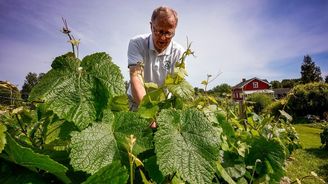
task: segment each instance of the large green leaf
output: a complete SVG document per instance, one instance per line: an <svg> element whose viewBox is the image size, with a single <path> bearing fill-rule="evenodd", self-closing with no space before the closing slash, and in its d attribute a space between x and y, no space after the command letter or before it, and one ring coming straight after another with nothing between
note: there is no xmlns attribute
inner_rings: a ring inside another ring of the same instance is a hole
<svg viewBox="0 0 328 184"><path fill-rule="evenodd" d="M127 174L127 169L123 166L117 161L114 161L113 163L101 169L96 173L88 178L87 181L83 182L83 184L97 184L106 183L111 184L109 183L116 184L126 184L129 177L128 172Z"/></svg>
<svg viewBox="0 0 328 184"><path fill-rule="evenodd" d="M157 158L157 162L161 171L165 175L171 175L175 173L180 176L189 183L195 183L199 184L206 183L210 183L213 179L217 161L219 157L220 139L220 134L212 125L202 112L194 109L191 109L183 111L171 109L161 111L157 120L158 126L158 130L155 135L155 147Z"/></svg>
<svg viewBox="0 0 328 184"><path fill-rule="evenodd" d="M116 65L112 63L110 56L105 53L96 53L85 57L82 61L69 54L58 57L52 62L52 68L33 89L30 95L30 100L44 100L49 108L55 112L59 117L75 123L80 129L84 129L91 122L93 122L99 118L102 112L106 107L111 98L122 95L125 93L124 81L119 69Z"/></svg>
<svg viewBox="0 0 328 184"><path fill-rule="evenodd" d="M156 155L154 155L143 161L145 168L149 175L151 179L157 183L163 183L163 182L165 178L161 172L160 171L156 161L157 161Z"/></svg>
<svg viewBox="0 0 328 184"><path fill-rule="evenodd" d="M278 141L274 140L268 140L261 136L262 137L255 137L251 142L251 146L249 154L246 156L245 161L247 165L255 165L256 161L257 162L256 167L256 173L258 174L258 178L265 177L263 176L268 175L270 178L270 183L279 183L280 179L284 176L285 172L283 165L284 165L285 155L284 149L283 147Z"/></svg>
<svg viewBox="0 0 328 184"><path fill-rule="evenodd" d="M116 114L114 121L109 118L105 118L102 123L95 123L81 132L75 132L72 134L71 145L71 154L70 152L71 164L75 170L81 170L92 174L97 172L98 170L112 162L114 158L120 157L120 152L127 152L127 142L126 138L133 134L137 139L133 151L135 155L152 148L152 134L151 130L148 126L148 122L138 116L137 113L127 112L123 112Z"/></svg>
<svg viewBox="0 0 328 184"><path fill-rule="evenodd" d="M175 84L167 85L168 90L175 96L182 98L184 100L193 100L194 92L194 88L185 80L184 80L179 83L180 84Z"/></svg>
<svg viewBox="0 0 328 184"><path fill-rule="evenodd" d="M0 153L1 153L5 146L6 142L6 136L5 134L6 130L6 126L2 124L0 124Z"/></svg>
<svg viewBox="0 0 328 184"><path fill-rule="evenodd" d="M44 155L37 153L35 153L32 149L24 147L20 145L19 145L8 133L6 137L7 139L7 143L5 148L5 152L10 156L8 158L13 162L20 165L24 166L30 169L35 170L36 168L44 170L55 175L65 183L69 183L70 181L68 177L65 174L68 169L63 165L51 159L48 155Z"/></svg>

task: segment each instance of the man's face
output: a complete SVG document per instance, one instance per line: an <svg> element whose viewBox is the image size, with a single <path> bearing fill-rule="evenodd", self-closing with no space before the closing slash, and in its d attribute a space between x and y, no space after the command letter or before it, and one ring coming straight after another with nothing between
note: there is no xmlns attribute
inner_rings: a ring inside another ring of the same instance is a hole
<svg viewBox="0 0 328 184"><path fill-rule="evenodd" d="M163 18L159 17L154 20L154 21L150 23L152 32L153 41L155 49L160 53L164 51L168 46L169 45L171 40L174 36L175 34L176 22L174 18L172 16L168 18Z"/></svg>

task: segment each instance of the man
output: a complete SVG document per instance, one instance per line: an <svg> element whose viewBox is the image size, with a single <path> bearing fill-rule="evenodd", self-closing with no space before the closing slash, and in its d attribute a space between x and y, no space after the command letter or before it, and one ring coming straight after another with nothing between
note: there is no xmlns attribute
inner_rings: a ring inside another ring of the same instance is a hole
<svg viewBox="0 0 328 184"><path fill-rule="evenodd" d="M184 50L181 45L171 40L174 36L178 21L178 17L176 11L168 7L161 6L155 9L152 15L150 24L151 34L136 36L130 40L128 50L128 65L130 72L130 84L128 92L132 105L131 109L136 110L146 93L143 82L153 82L161 86L164 82L167 74L173 73L175 62L179 60ZM143 62L143 66L139 65Z"/></svg>

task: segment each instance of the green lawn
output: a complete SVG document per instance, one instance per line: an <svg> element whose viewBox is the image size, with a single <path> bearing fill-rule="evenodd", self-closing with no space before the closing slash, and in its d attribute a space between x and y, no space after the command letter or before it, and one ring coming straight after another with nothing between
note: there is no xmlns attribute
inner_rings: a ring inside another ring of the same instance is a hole
<svg viewBox="0 0 328 184"><path fill-rule="evenodd" d="M287 163L286 170L287 168L287 175L293 182L297 178L301 178L305 176L310 175L310 172L313 171L319 175L323 179L327 182L328 180L328 150L321 149L320 134L323 130L309 125L303 124L294 125L294 126L299 135L300 139L303 149L300 149L293 152L292 157ZM316 184L321 182L312 178L307 178L302 181L302 183Z"/></svg>

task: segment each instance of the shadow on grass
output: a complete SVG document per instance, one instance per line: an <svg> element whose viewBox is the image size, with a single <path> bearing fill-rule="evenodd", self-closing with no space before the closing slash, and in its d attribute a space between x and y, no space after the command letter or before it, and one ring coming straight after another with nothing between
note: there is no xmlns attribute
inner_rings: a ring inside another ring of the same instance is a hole
<svg viewBox="0 0 328 184"><path fill-rule="evenodd" d="M311 148L307 149L303 149L308 153L311 154L321 159L328 159L328 150L319 148Z"/></svg>
<svg viewBox="0 0 328 184"><path fill-rule="evenodd" d="M318 158L328 161L328 151L327 149L315 148L311 148L309 149L305 149L306 152L313 155ZM319 166L318 169L317 174L323 178L327 183L328 179L328 162Z"/></svg>

